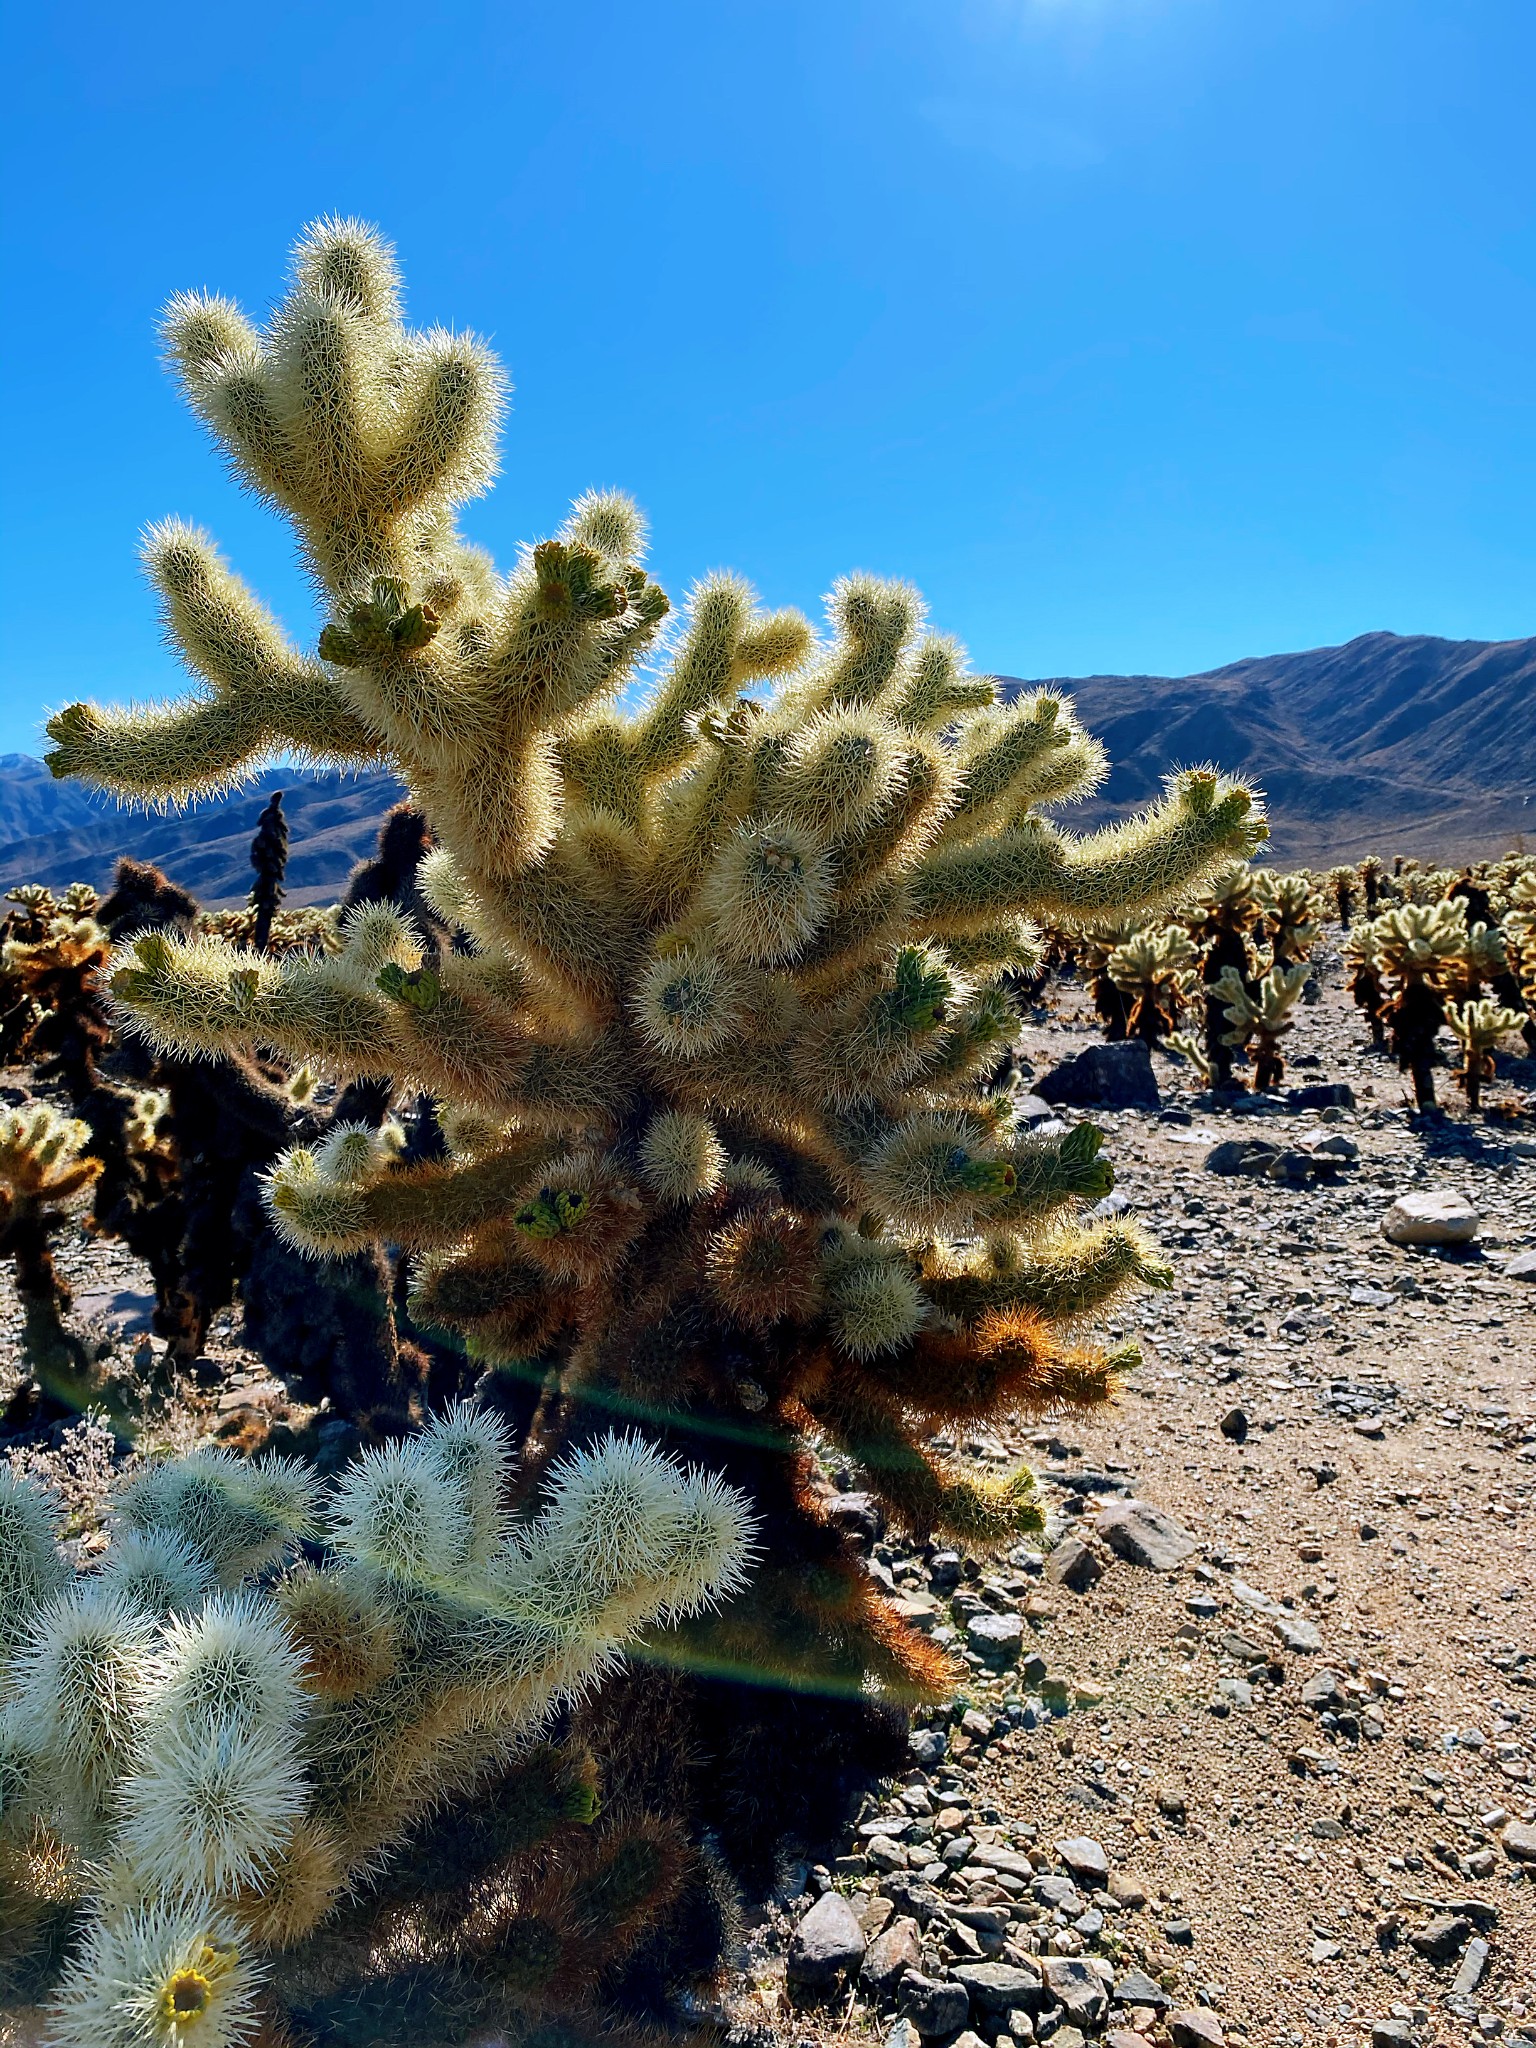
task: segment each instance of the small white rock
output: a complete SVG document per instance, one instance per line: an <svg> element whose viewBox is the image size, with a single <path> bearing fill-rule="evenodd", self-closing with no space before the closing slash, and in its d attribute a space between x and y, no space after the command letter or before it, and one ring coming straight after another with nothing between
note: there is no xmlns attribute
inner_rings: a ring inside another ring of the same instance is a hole
<svg viewBox="0 0 1536 2048"><path fill-rule="evenodd" d="M1403 1246L1468 1244L1476 1239L1480 1224L1479 1213L1459 1191L1443 1189L1401 1195L1391 1204L1383 1219L1382 1230L1389 1241Z"/></svg>

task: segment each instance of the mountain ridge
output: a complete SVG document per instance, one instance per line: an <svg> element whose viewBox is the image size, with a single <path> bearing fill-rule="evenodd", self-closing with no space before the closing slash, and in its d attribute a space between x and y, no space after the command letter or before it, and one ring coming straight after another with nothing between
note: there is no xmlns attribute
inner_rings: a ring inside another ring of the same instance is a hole
<svg viewBox="0 0 1536 2048"><path fill-rule="evenodd" d="M1536 834L1536 638L1487 643L1371 631L1337 647L1241 660L1190 676L998 677L1007 693L1049 687L1073 698L1083 724L1105 743L1112 769L1096 797L1071 811L1072 824L1097 825L1156 797L1171 763L1206 761L1256 781L1267 793L1272 816L1271 856L1282 863L1320 865L1376 850L1455 862L1502 853L1516 834Z"/></svg>
<svg viewBox="0 0 1536 2048"><path fill-rule="evenodd" d="M1073 698L1083 724L1104 742L1112 767L1096 796L1063 812L1074 830L1102 825L1156 798L1171 767L1205 761L1256 782L1268 795L1273 835L1266 856L1281 864L1323 865L1373 852L1452 862L1497 855L1522 833L1536 839L1536 638L1484 643L1372 631L1337 647L1243 659L1191 676L1115 675L1032 679L998 676L1005 693L1049 687ZM165 813L131 810L77 782L57 782L35 756L0 754L0 893L24 881L108 885L119 853L155 861L212 907L243 901L250 887L249 846L259 808L272 788L283 788L290 829L288 900L295 904L333 901L355 862L372 852L381 814L406 792L391 773L275 768L232 792Z"/></svg>

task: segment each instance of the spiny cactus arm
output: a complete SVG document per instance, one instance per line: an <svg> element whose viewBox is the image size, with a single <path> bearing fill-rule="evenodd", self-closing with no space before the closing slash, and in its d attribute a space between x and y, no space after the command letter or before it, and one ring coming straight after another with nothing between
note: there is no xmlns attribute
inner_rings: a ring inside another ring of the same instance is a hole
<svg viewBox="0 0 1536 2048"><path fill-rule="evenodd" d="M0 1651L10 1646L26 1632L36 1611L68 1582L68 1569L57 1547L61 1510L59 1503L37 1481L19 1475L9 1463L0 1463Z"/></svg>
<svg viewBox="0 0 1536 2048"><path fill-rule="evenodd" d="M646 785L660 780L682 768L695 745L695 721L715 706L730 706L744 682L787 674L803 662L813 642L809 625L798 612L759 613L752 589L739 577L722 573L705 579L688 597L686 632L676 657L652 699L630 729L629 746L636 773Z"/></svg>
<svg viewBox="0 0 1536 2048"><path fill-rule="evenodd" d="M1247 853L1264 829L1253 795L1243 787L1224 786L1214 772L1192 770L1181 776L1164 802L1121 826L1074 841L1031 820L998 835L959 846L942 845L922 860L911 880L915 915L933 932L963 931L994 923L1000 916L1029 911L1085 916L1108 910L1153 907L1197 879L1223 857Z"/></svg>
<svg viewBox="0 0 1536 2048"><path fill-rule="evenodd" d="M947 837L974 834L978 817L1002 803L1020 812L1046 795L1069 795L1096 762L1102 777L1104 754L1077 726L1069 704L1045 691L1017 699L1004 711L975 718L962 731L959 753L960 778L954 808L945 829Z"/></svg>
<svg viewBox="0 0 1536 2048"><path fill-rule="evenodd" d="M395 1168L389 1153L360 1134L328 1139L320 1148L294 1147L279 1158L268 1183L267 1200L277 1226L294 1245L317 1256L342 1256L379 1239L412 1248L453 1245L517 1204L532 1173L563 1147L558 1138L519 1131L488 1155L466 1163L423 1162L405 1169Z"/></svg>
<svg viewBox="0 0 1536 2048"><path fill-rule="evenodd" d="M157 929L128 942L113 956L108 984L130 1027L165 1051L186 1056L225 1053L265 1043L301 1059L311 1058L348 1078L390 1075L402 1061L392 1043L394 1015L386 998L335 959L292 954L273 961L200 935L188 939Z"/></svg>
<svg viewBox="0 0 1536 2048"><path fill-rule="evenodd" d="M827 598L826 609L835 636L824 665L795 690L795 699L809 709L819 710L876 703L902 673L902 654L923 621L924 607L919 593L909 584L859 574L839 578Z"/></svg>
<svg viewBox="0 0 1536 2048"><path fill-rule="evenodd" d="M1067 1407L1090 1407L1110 1398L1123 1359L1062 1343L1031 1308L987 1309L966 1329L927 1328L919 1331L908 1346L861 1368L881 1393L932 1427L1006 1413L1036 1414Z"/></svg>
<svg viewBox="0 0 1536 2048"><path fill-rule="evenodd" d="M1010 969L1028 975L1038 969L1045 955L1045 941L1038 928L1021 917L990 928L986 927L964 934L945 935L942 949L962 972L992 969Z"/></svg>
<svg viewBox="0 0 1536 2048"><path fill-rule="evenodd" d="M896 723L913 731L937 732L956 717L994 705L998 695L994 678L966 674L964 649L952 637L929 634L920 639L907 670L882 697L881 706Z"/></svg>
<svg viewBox="0 0 1536 2048"><path fill-rule="evenodd" d="M295 1544L318 1535L316 1480L298 1461L276 1458L247 1462L220 1448L212 1448L161 1461L138 1472L117 1498L117 1510L125 1526L144 1535L167 1534L179 1538L207 1560L224 1584L233 1584L283 1557Z"/></svg>
<svg viewBox="0 0 1536 2048"><path fill-rule="evenodd" d="M1037 1219L1075 1199L1099 1201L1114 1188L1114 1174L1111 1162L1102 1156L1103 1134L1095 1125L1083 1122L1060 1137L1030 1137L1014 1139L1000 1151L1014 1172L1014 1187L991 1204L986 1213L988 1223L1004 1229Z"/></svg>
<svg viewBox="0 0 1536 2048"><path fill-rule="evenodd" d="M1046 1322L1070 1321L1100 1312L1134 1287L1168 1288L1173 1282L1173 1270L1137 1226L1115 1219L1082 1229L1067 1229L1041 1241L992 1236L983 1251L957 1253L939 1245L921 1259L920 1280L924 1293L939 1310L968 1324L980 1324L988 1315L1024 1310Z"/></svg>
<svg viewBox="0 0 1536 2048"><path fill-rule="evenodd" d="M125 797L151 803L177 802L226 788L280 749L319 763L375 764L384 757L381 735L362 721L327 669L300 656L246 586L230 572L205 534L175 523L151 532L145 550L150 573L161 591L167 634L192 669L206 681L211 695L119 713L79 702L53 716L46 727L55 745L46 758L53 775L80 777Z"/></svg>
<svg viewBox="0 0 1536 2048"><path fill-rule="evenodd" d="M1035 1493L1032 1475L1022 1470L1002 1479L985 1479L947 1468L914 1442L896 1407L848 1378L826 1378L802 1397L806 1412L858 1466L869 1487L898 1522L913 1534L944 1534L982 1546L997 1545L1043 1528L1043 1514Z"/></svg>
<svg viewBox="0 0 1536 2048"><path fill-rule="evenodd" d="M231 2048L254 2039L260 2023L259 1994L265 1972L229 1913L197 1898L108 1908L92 1920L48 2007L52 2048L192 2048Z"/></svg>

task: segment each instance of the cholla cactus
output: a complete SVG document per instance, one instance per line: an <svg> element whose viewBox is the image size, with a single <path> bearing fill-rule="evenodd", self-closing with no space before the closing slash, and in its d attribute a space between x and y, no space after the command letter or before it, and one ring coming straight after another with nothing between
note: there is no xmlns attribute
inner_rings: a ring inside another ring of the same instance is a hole
<svg viewBox="0 0 1536 2048"><path fill-rule="evenodd" d="M1368 854L1361 862L1359 868L1360 882L1367 915L1374 918L1380 906L1384 892L1385 873L1380 857Z"/></svg>
<svg viewBox="0 0 1536 2048"><path fill-rule="evenodd" d="M1115 981L1109 963L1118 949L1134 939L1140 927L1138 920L1130 918L1109 922L1097 922L1076 933L1047 925L1043 958L1063 963L1070 960L1081 965L1107 1042L1122 1042L1128 1035L1131 1006L1125 990Z"/></svg>
<svg viewBox="0 0 1536 2048"><path fill-rule="evenodd" d="M1411 1073L1418 1109L1435 1107L1433 1068L1436 1036L1445 1019L1441 976L1462 952L1467 935L1461 904L1439 900L1429 903L1406 901L1387 912L1373 924L1383 969L1397 984L1382 1013L1390 1028L1392 1049L1401 1070Z"/></svg>
<svg viewBox="0 0 1536 2048"><path fill-rule="evenodd" d="M156 802L222 786L274 751L397 768L437 836L419 882L461 947L441 951L392 903L359 905L333 958L254 959L207 939L156 932L120 954L112 986L141 1032L187 1056L268 1045L346 1081L392 1078L435 1099L452 1156L405 1166L366 1129L343 1129L279 1162L269 1192L278 1227L318 1258L350 1253L382 1237L417 1254L413 1308L502 1370L539 1445L580 1440L614 1404L660 1434L707 1438L769 1517L755 1663L815 1669L806 1645L835 1643L839 1683L931 1688L943 1659L891 1615L814 1503L802 1450L811 1435L843 1450L905 1525L996 1542L1036 1518L1026 1478L974 1481L930 1452L929 1433L964 1417L1092 1400L1108 1391L1115 1361L1052 1332L1167 1271L1131 1227L1072 1221L1111 1181L1092 1130L1031 1140L974 1084L1011 1026L998 975L1033 955L1032 912L1083 920L1152 908L1263 836L1253 797L1204 769L1180 775L1158 807L1112 832L1075 839L1038 810L1093 785L1102 759L1061 698L1041 692L1004 707L905 586L854 576L835 587L827 645L794 613L763 614L739 577L710 576L667 641L668 600L642 568L644 524L627 498L595 493L502 577L455 530L454 509L491 477L501 374L478 342L402 326L393 261L371 230L328 222L300 244L291 291L263 333L222 299L182 298L166 316L167 349L192 403L251 487L293 519L329 618L313 657L294 648L198 531L178 524L151 534L147 560L201 693L150 716L76 705L51 721L54 770ZM651 661L635 710L618 708Z"/></svg>
<svg viewBox="0 0 1536 2048"><path fill-rule="evenodd" d="M1493 998L1481 998L1458 1004L1452 1001L1446 1005L1446 1020L1462 1048L1462 1062L1456 1073L1473 1113L1480 1108L1482 1084L1494 1077L1493 1051L1501 1037L1524 1026L1529 1021L1525 1012L1509 1009Z"/></svg>
<svg viewBox="0 0 1536 2048"><path fill-rule="evenodd" d="M1276 963L1251 991L1234 969L1227 969L1211 990L1214 997L1224 1006L1228 1022L1224 1041L1234 1048L1252 1045L1254 1061L1254 1087L1257 1092L1277 1089L1283 1079L1284 1065L1281 1041L1293 1026L1292 1012L1306 979L1306 967L1300 964L1289 968Z"/></svg>
<svg viewBox="0 0 1536 2048"><path fill-rule="evenodd" d="M1138 931L1108 955L1107 971L1116 988L1133 998L1127 1020L1127 1034L1155 1044L1173 1031L1197 981L1199 958L1184 928L1173 924Z"/></svg>
<svg viewBox="0 0 1536 2048"><path fill-rule="evenodd" d="M1373 922L1365 922L1356 925L1351 931L1345 947L1348 963L1347 985L1353 1001L1368 1021L1373 1046L1383 1050L1386 1045L1386 1027L1383 1014L1387 993L1382 977L1382 947Z"/></svg>
<svg viewBox="0 0 1536 2048"><path fill-rule="evenodd" d="M1356 869L1346 865L1339 865L1328 870L1326 884L1341 925L1347 930L1351 924L1360 878Z"/></svg>
<svg viewBox="0 0 1536 2048"><path fill-rule="evenodd" d="M669 1844L622 1827L567 1847L568 1867L556 1884L526 1862L563 1823L591 1823L597 1806L587 1764L528 1744L559 1703L578 1697L650 1620L695 1611L736 1587L750 1559L751 1520L739 1495L627 1438L612 1437L554 1468L542 1512L516 1523L507 1517L508 1444L496 1419L461 1407L406 1444L363 1457L322 1512L312 1479L284 1460L248 1465L218 1450L148 1468L123 1493L115 1538L98 1570L76 1579L57 1558L46 1497L0 1470L0 1576L9 1649L0 1676L0 1846L50 1840L58 1885L84 1923L49 2005L56 2048L233 2042L294 2021L320 2042L356 2040L342 2016L375 2003L379 1987L428 1964L458 1981L464 2037L552 1999L579 2005L584 1988L558 1973L643 1929L667 1883ZM459 1807L458 1924L439 1925L423 1847L445 1830L424 1818L441 1806ZM324 1544L324 1562L271 1572L299 1538ZM605 1897L610 1925L592 1924Z"/></svg>
<svg viewBox="0 0 1536 2048"><path fill-rule="evenodd" d="M254 917L250 942L253 950L261 954L268 950L273 923L283 897L288 848L288 825L282 810L282 791L274 791L260 814L249 859L257 877L248 902Z"/></svg>
<svg viewBox="0 0 1536 2048"><path fill-rule="evenodd" d="M1270 945L1272 965L1286 970L1305 960L1320 931L1323 906L1306 873L1275 874L1265 868L1254 871L1255 892L1260 908L1260 926Z"/></svg>
<svg viewBox="0 0 1536 2048"><path fill-rule="evenodd" d="M73 1294L52 1258L52 1241L70 1220L101 1170L99 1162L85 1153L90 1134L85 1124L62 1116L47 1103L36 1102L0 1115L0 1256L14 1260L16 1286L23 1310L23 1357L47 1393L77 1401L89 1380L89 1362L79 1341L62 1320Z"/></svg>

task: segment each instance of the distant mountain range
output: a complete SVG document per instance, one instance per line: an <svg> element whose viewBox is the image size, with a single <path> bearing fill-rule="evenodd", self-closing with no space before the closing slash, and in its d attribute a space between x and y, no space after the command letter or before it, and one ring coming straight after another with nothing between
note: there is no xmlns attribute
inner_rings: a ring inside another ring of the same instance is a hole
<svg viewBox="0 0 1536 2048"><path fill-rule="evenodd" d="M1272 834L1269 856L1281 864L1323 865L1373 852L1411 854L1447 863L1500 854L1521 834L1536 848L1536 638L1494 644L1382 633L1365 634L1341 647L1246 660L1190 677L1108 676L1002 681L1011 689L1054 687L1073 698L1082 721L1107 747L1112 771L1095 800L1070 812L1072 823L1102 823L1156 796L1168 766L1208 761L1255 780L1268 795Z"/></svg>
<svg viewBox="0 0 1536 2048"><path fill-rule="evenodd" d="M244 901L252 882L248 851L259 811L272 789L282 789L290 831L287 901L295 905L334 901L354 863L374 850L381 815L405 793L401 784L386 772L357 775L279 768L230 795L202 800L179 811L152 813L128 809L74 781L55 781L41 761L24 754L0 755L0 894L23 882L39 881L59 890L77 879L105 889L120 854L153 861L212 908Z"/></svg>
<svg viewBox="0 0 1536 2048"><path fill-rule="evenodd" d="M1108 748L1112 773L1095 799L1064 814L1073 827L1098 825L1156 797L1169 766L1207 761L1256 781L1268 795L1273 834L1268 856L1283 864L1323 865L1373 852L1455 861L1501 853L1520 834L1536 847L1536 639L1484 644L1373 632L1337 648L1246 660L1190 677L1122 676L1000 680L1009 691L1049 686L1073 697L1082 721ZM0 755L0 893L22 882L108 884L119 853L155 861L212 907L241 902L250 888L249 845L258 811L272 788L283 788L290 825L289 901L297 904L334 901L353 863L372 851L381 814L405 792L393 776L277 769L236 793L161 814L127 810L74 782L59 782L31 755Z"/></svg>

